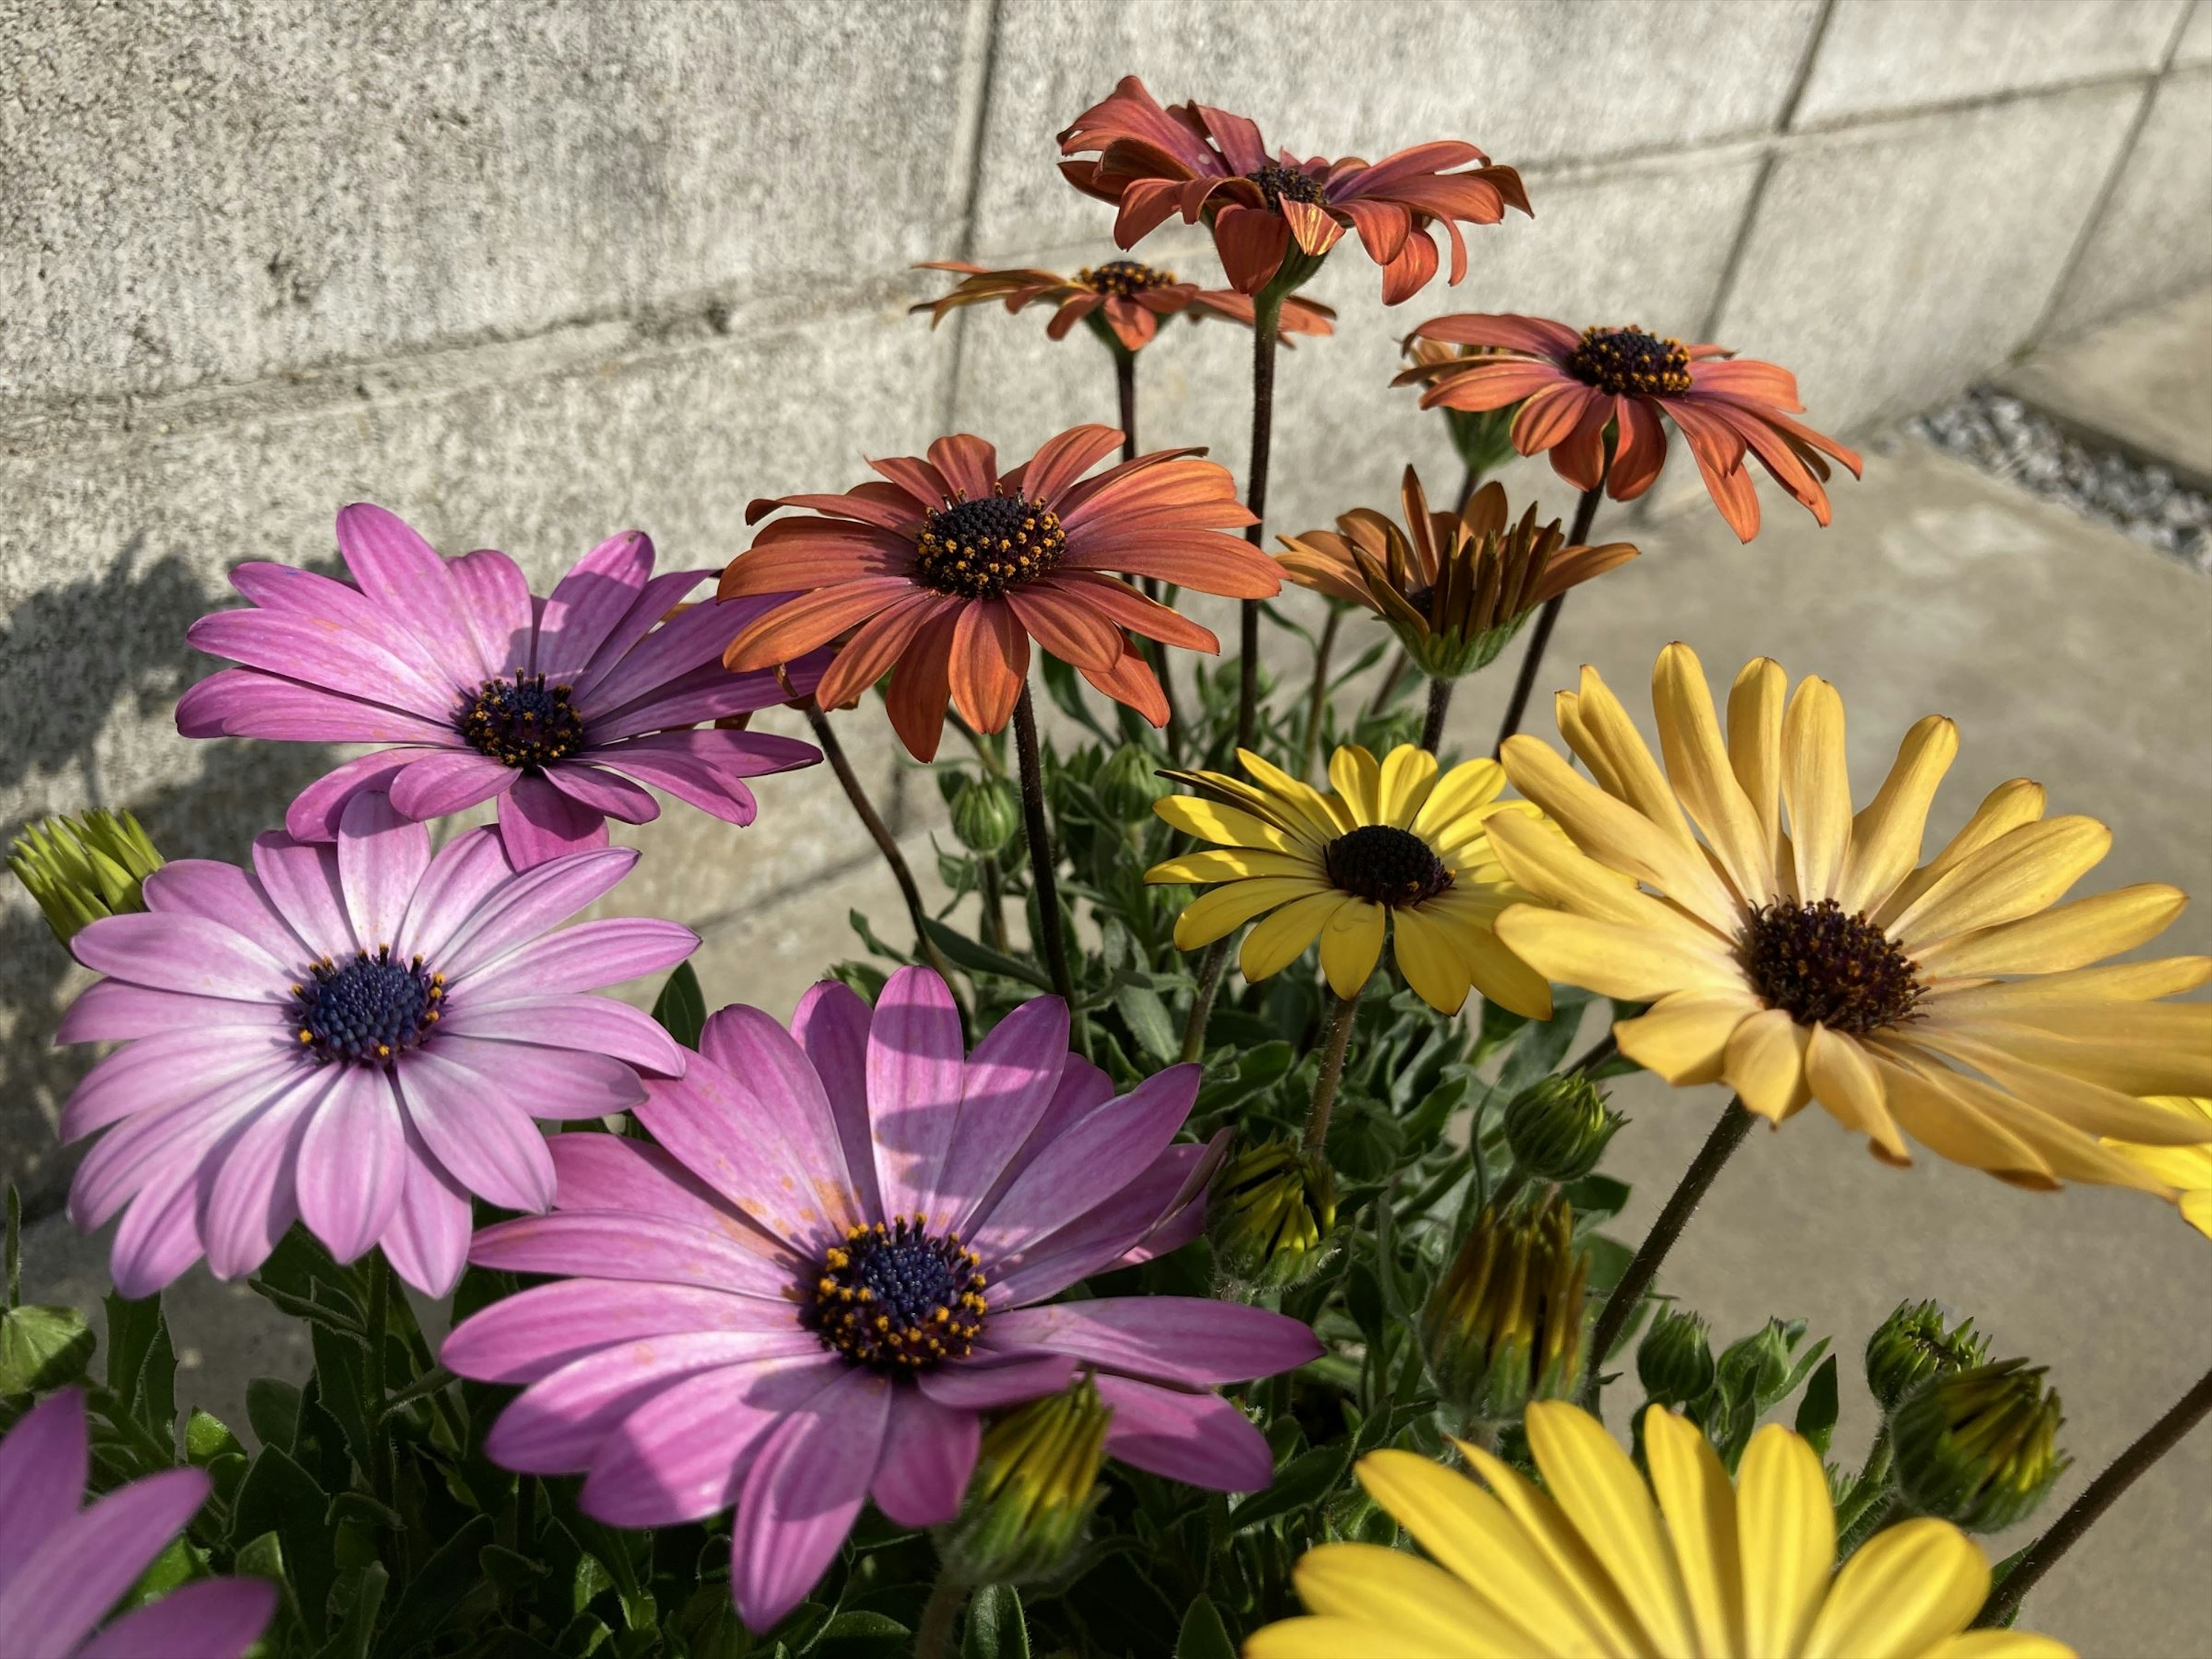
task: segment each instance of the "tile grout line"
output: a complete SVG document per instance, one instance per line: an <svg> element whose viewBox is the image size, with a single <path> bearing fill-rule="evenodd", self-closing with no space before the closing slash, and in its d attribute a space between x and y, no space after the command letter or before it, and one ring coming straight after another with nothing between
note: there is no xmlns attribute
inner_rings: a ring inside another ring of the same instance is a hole
<svg viewBox="0 0 2212 1659"><path fill-rule="evenodd" d="M971 17L981 19L969 25L981 37L975 48L979 59L974 112L966 139L967 175L955 257L972 260L975 240L998 58L1003 0L971 0ZM948 362L939 400L937 426L939 433L951 432L958 404L965 365L967 337L971 319L967 307L954 314Z"/></svg>

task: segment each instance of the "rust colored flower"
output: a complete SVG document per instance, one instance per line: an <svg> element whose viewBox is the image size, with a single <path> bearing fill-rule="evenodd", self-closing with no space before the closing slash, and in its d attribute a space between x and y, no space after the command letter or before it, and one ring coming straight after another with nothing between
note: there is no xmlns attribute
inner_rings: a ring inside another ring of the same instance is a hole
<svg viewBox="0 0 2212 1659"><path fill-rule="evenodd" d="M1653 336L1638 326L1572 328L1553 320L1511 314L1462 314L1432 319L1413 331L1413 339L1492 349L1482 356L1419 362L1398 374L1393 384L1424 383L1422 406L1474 411L1519 405L1510 432L1515 447L1523 456L1549 452L1554 471L1580 489L1603 484L1613 500L1629 501L1646 492L1659 474L1667 453L1662 414L1682 433L1721 514L1744 542L1755 537L1761 520L1755 489L1743 463L1748 453L1824 526L1830 522L1827 456L1862 476L1858 454L1790 416L1802 410L1794 376L1779 366L1752 360L1733 361L1725 348ZM1607 434L1613 434L1608 465Z"/></svg>
<svg viewBox="0 0 2212 1659"><path fill-rule="evenodd" d="M1257 599L1280 591L1276 565L1234 532L1254 521L1227 471L1190 450L1159 451L1084 477L1123 441L1117 428L1085 424L1049 439L1028 462L1001 474L993 446L970 434L938 439L927 456L871 461L880 477L844 493L754 500L746 509L749 524L788 507L810 514L770 523L721 575L720 598L792 594L733 638L724 662L768 668L851 633L816 691L825 708L851 701L889 672L888 714L902 742L918 760L934 757L948 701L978 731L1003 730L1026 681L1031 639L1077 669L1096 690L1164 726L1169 707L1131 635L1208 653L1219 649L1216 636L1109 573L1149 576L1212 595Z"/></svg>
<svg viewBox="0 0 2212 1659"><path fill-rule="evenodd" d="M1109 331L1112 342L1133 353L1154 338L1161 319L1187 313L1195 321L1211 315L1250 326L1255 319L1251 296L1230 289L1206 289L1177 280L1175 273L1126 258L1079 269L1073 277L1039 269L995 269L964 261L928 262L918 268L964 273L965 278L944 297L910 307L910 313L930 312L933 326L957 308L1002 299L1010 313L1042 301L1056 306L1047 330L1048 338L1060 341L1080 321ZM1292 297L1283 305L1279 327L1282 333L1326 336L1333 331L1334 309Z"/></svg>
<svg viewBox="0 0 2212 1659"><path fill-rule="evenodd" d="M1476 671L1493 660L1531 612L1548 599L1638 556L1629 543L1566 546L1558 520L1538 527L1533 502L1517 522L1509 524L1504 491L1496 482L1480 489L1460 514L1431 509L1413 467L1407 467L1401 489L1404 527L1375 509L1358 508L1338 518L1335 532L1319 529L1285 538L1278 561L1290 580L1332 599L1373 611L1390 627L1423 675L1448 680Z"/></svg>
<svg viewBox="0 0 2212 1659"><path fill-rule="evenodd" d="M1179 210L1186 223L1206 219L1231 282L1240 293L1256 294L1275 277L1292 249L1316 264L1351 229L1383 273L1383 302L1397 305L1422 289L1437 271L1440 253L1430 227L1442 225L1451 243L1450 283L1464 277L1468 258L1459 223L1497 224L1508 205L1531 212L1519 176L1511 167L1494 167L1475 145L1456 141L1428 143L1398 152L1371 166L1358 157L1296 159L1286 149L1270 157L1256 125L1245 118L1192 102L1164 109L1136 76L1124 76L1109 97L1081 114L1059 137L1062 154L1080 158L1060 162L1061 172L1079 191L1119 205L1115 240L1128 249Z"/></svg>

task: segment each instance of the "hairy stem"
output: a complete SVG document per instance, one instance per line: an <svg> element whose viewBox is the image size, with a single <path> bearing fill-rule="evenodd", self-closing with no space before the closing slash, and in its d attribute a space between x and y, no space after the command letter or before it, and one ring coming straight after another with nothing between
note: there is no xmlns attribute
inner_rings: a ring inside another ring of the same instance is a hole
<svg viewBox="0 0 2212 1659"><path fill-rule="evenodd" d="M1321 1066L1303 1135L1304 1150L1317 1156L1323 1153L1333 1108L1339 1091L1349 1042L1355 1022L1358 999L1332 996L1323 1039Z"/></svg>
<svg viewBox="0 0 2212 1659"><path fill-rule="evenodd" d="M1284 295L1271 286L1255 296L1252 434L1246 505L1255 521L1246 529L1246 539L1256 549L1263 548L1265 506L1271 448L1273 391L1281 306ZM1240 682L1238 715L1238 744L1249 748L1254 742L1257 714L1259 601L1247 599L1240 604Z"/></svg>
<svg viewBox="0 0 2212 1659"><path fill-rule="evenodd" d="M942 1659L948 1653L953 1627L967 1595L966 1588L951 1572L940 1571L923 1611L915 1634L914 1652L916 1659Z"/></svg>
<svg viewBox="0 0 2212 1659"><path fill-rule="evenodd" d="M1038 921L1038 945L1056 993L1068 1006L1074 1048L1080 1053L1088 1054L1086 1020L1077 1002L1058 896L1054 852L1046 811L1040 749L1030 686L1025 682L1015 706L1013 717L1024 817Z"/></svg>
<svg viewBox="0 0 2212 1659"><path fill-rule="evenodd" d="M1299 777L1311 779L1318 757L1323 717L1328 708L1328 672L1334 646L1345 611L1332 603L1316 651L1312 684L1309 701Z"/></svg>
<svg viewBox="0 0 2212 1659"><path fill-rule="evenodd" d="M1210 945L1200 963L1194 998L1182 1040L1181 1059L1185 1062L1199 1060L1204 1054L1205 1036L1210 1014L1231 946L1233 933Z"/></svg>
<svg viewBox="0 0 2212 1659"><path fill-rule="evenodd" d="M1593 1045L1567 1067L1565 1075L1573 1076L1590 1072L1615 1056L1619 1053L1617 1038L1610 1030L1606 1036Z"/></svg>
<svg viewBox="0 0 2212 1659"><path fill-rule="evenodd" d="M1000 872L996 854L983 854L978 858L978 867L981 915L985 940L993 949L1004 952L1007 947L1007 942Z"/></svg>
<svg viewBox="0 0 2212 1659"><path fill-rule="evenodd" d="M1125 462L1134 459L1138 453L1137 404L1135 378L1135 354L1115 342L1113 352L1115 370L1119 420L1123 436L1122 459Z"/></svg>
<svg viewBox="0 0 2212 1659"><path fill-rule="evenodd" d="M1493 747L1493 758L1500 753L1505 741L1517 732L1565 596L1561 592L1545 603L1522 661L1512 695ZM1602 477L1598 484L1582 493L1565 545L1585 545L1603 489Z"/></svg>
<svg viewBox="0 0 2212 1659"><path fill-rule="evenodd" d="M1420 747L1432 754L1438 754L1455 682L1449 678L1435 678L1430 681L1427 711Z"/></svg>
<svg viewBox="0 0 2212 1659"><path fill-rule="evenodd" d="M802 705L815 738L857 814L890 869L898 885L917 939L917 952L935 972L950 981L953 970L930 938L925 924L926 911L914 875L889 828L873 805L822 708L811 696Z"/></svg>

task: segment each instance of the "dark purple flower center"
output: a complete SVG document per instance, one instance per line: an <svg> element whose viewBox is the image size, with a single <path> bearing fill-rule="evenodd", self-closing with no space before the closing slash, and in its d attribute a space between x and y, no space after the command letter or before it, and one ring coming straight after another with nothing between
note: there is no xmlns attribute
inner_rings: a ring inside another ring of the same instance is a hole
<svg viewBox="0 0 2212 1659"><path fill-rule="evenodd" d="M1175 274L1134 260L1115 258L1094 268L1085 268L1079 271L1077 279L1104 295L1127 299L1150 289L1175 283Z"/></svg>
<svg viewBox="0 0 2212 1659"><path fill-rule="evenodd" d="M1567 370L1582 381L1613 395L1682 395L1692 390L1688 353L1678 340L1652 336L1635 325L1624 328L1587 327L1566 362Z"/></svg>
<svg viewBox="0 0 2212 1659"><path fill-rule="evenodd" d="M918 576L924 585L940 592L973 599L993 597L1052 569L1066 553L1066 539L1060 519L1044 502L1012 495L995 495L927 510L917 542Z"/></svg>
<svg viewBox="0 0 2212 1659"><path fill-rule="evenodd" d="M319 1060L385 1065L419 1045L440 1019L445 994L444 975L429 971L420 955L405 963L394 959L387 945L373 955L361 951L343 964L326 957L313 964L301 981L294 985L287 1014L301 1044Z"/></svg>
<svg viewBox="0 0 2212 1659"><path fill-rule="evenodd" d="M826 1347L878 1370L905 1375L933 1367L944 1359L967 1357L984 1323L986 1281L976 1252L964 1248L957 1234L931 1235L918 1217L849 1229L844 1245L826 1251L812 1290L811 1322Z"/></svg>
<svg viewBox="0 0 2212 1659"><path fill-rule="evenodd" d="M543 673L486 680L474 698L463 703L455 722L461 735L480 752L510 767L537 769L577 754L586 744L584 723L571 704L571 687L566 684L547 685Z"/></svg>
<svg viewBox="0 0 2212 1659"><path fill-rule="evenodd" d="M1784 1010L1800 1024L1820 1023L1837 1031L1863 1035L1908 1020L1925 990L1914 963L1886 933L1863 915L1846 912L1832 898L1808 905L1782 898L1754 910L1738 951L1752 986L1770 1006Z"/></svg>
<svg viewBox="0 0 2212 1659"><path fill-rule="evenodd" d="M1271 162L1243 176L1261 187L1267 206L1279 213L1285 198L1317 205L1327 201L1322 180L1297 168Z"/></svg>
<svg viewBox="0 0 2212 1659"><path fill-rule="evenodd" d="M1324 862L1329 879L1337 890L1395 908L1416 905L1451 887L1454 878L1430 846L1417 835L1391 825L1366 825L1336 838L1324 849Z"/></svg>

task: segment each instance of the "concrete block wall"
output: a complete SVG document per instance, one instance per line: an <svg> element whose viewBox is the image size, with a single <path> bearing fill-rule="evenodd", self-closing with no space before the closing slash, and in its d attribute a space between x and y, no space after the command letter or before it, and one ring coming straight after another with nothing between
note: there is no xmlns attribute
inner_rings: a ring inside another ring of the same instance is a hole
<svg viewBox="0 0 2212 1659"><path fill-rule="evenodd" d="M1112 418L1103 359L1085 338L1048 348L1040 317L969 313L933 334L903 307L939 287L911 262L951 256L1075 265L1110 256L1108 215L1057 179L1052 133L1123 74L1255 115L1274 143L1370 156L1431 137L1467 137L1526 173L1538 217L1474 234L1470 278L1385 313L1374 268L1348 246L1314 286L1345 314L1338 337L1300 348L1283 369L1274 522L1291 529L1390 492L1407 459L1448 471L1440 428L1384 386L1404 330L1445 310L1518 309L1713 338L1796 368L1818 423L1848 433L1940 398L2048 332L2075 331L2212 274L2212 0L1133 0L1109 9L1037 0L580 0L525 6L430 0L180 0L168 6L0 0L9 70L0 88L0 838L33 816L97 802L137 805L171 853L233 857L328 757L279 745L185 744L168 724L174 696L210 667L180 638L242 557L329 561L335 507L366 497L399 510L448 550L505 546L543 583L606 532L641 526L672 560L711 566L740 550L748 497L854 482L861 454L911 453L943 429L984 430L1012 457L1073 420ZM874 856L820 772L769 782L761 828L738 833L679 810L639 836L655 852L618 902L714 929ZM49 1208L67 1167L46 1127L79 1063L44 1046L73 980L14 890L0 898L0 1173ZM1146 444L1203 442L1242 467L1248 351L1234 329L1177 326L1141 364ZM935 793L898 768L878 722L851 720L849 742L900 824L927 823ZM1146 255L1211 281L1204 242L1178 229L1146 244Z"/></svg>

